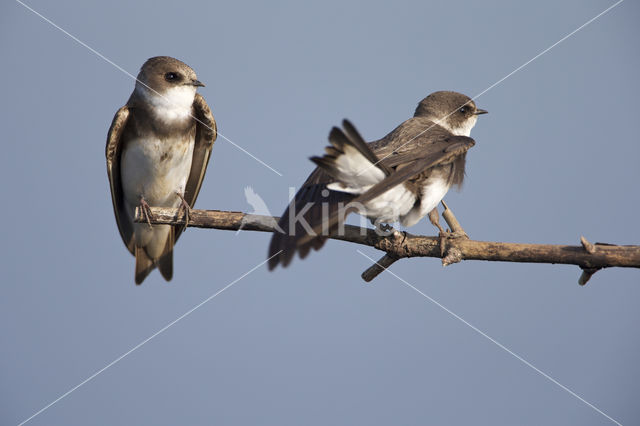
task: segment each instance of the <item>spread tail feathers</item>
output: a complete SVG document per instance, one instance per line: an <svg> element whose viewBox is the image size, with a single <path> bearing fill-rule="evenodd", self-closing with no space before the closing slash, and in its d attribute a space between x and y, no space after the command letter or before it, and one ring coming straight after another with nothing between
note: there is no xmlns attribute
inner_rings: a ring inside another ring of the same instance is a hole
<svg viewBox="0 0 640 426"><path fill-rule="evenodd" d="M283 233L273 233L269 249L269 269L272 270L279 264L286 268L297 251L301 258L305 258L312 249L319 250L326 241L328 232L334 229L339 218L346 215L345 206L368 188L383 180L390 172L386 167L379 164L379 160L351 123L345 119L343 123L344 131L334 126L329 135L330 146L326 148L326 155L310 159L320 167L323 178L318 182L303 185L281 217L278 224ZM309 178L318 175L318 169ZM289 217L293 214L294 218Z"/></svg>
<svg viewBox="0 0 640 426"><path fill-rule="evenodd" d="M365 192L368 188L384 179L391 172L386 167L379 163L379 159L348 120L343 120L344 131L334 126L329 135L329 140L332 145L325 148L326 154L322 157L312 157L311 160L336 180L327 187L333 190L358 194Z"/></svg>
<svg viewBox="0 0 640 426"><path fill-rule="evenodd" d="M290 204L282 215L278 225L283 232L274 232L269 246L269 269L272 270L279 264L286 268L298 251L300 258L305 258L312 249L319 250L327 240L326 233L330 228L322 229L323 220L327 215L332 216L334 212L352 200L356 196L343 192L329 191L325 184L315 184L302 187ZM316 231L316 236L309 236L308 231L314 232L314 227ZM290 218L292 213L295 218Z"/></svg>

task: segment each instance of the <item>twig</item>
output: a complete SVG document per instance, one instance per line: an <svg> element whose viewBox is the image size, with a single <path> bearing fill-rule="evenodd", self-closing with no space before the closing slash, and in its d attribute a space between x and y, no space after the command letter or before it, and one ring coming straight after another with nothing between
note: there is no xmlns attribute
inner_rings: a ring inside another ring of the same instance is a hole
<svg viewBox="0 0 640 426"><path fill-rule="evenodd" d="M578 281L579 285L584 286L590 279L600 268L584 268L583 266L581 275ZM580 240L584 250L590 254L594 254L596 252L596 248L594 244L590 243L584 236L580 236Z"/></svg>
<svg viewBox="0 0 640 426"><path fill-rule="evenodd" d="M623 267L640 268L640 246L634 245L625 246L599 243L593 244L595 252L589 253L583 245L576 246L541 244L529 244L479 241L463 238L455 239L455 247L459 252L460 260L478 260L535 263L570 264L577 265L584 270L599 269L610 267ZM380 236L372 229L345 224L343 235L329 235L329 238L352 242L377 248L398 259L409 257L429 257L442 258L439 243L439 237L419 236L407 234L401 239L394 236ZM248 215L241 212L235 212L211 210L191 210L189 223L190 227L238 230L272 232L276 231L277 217L254 215ZM162 208L152 207L152 224L184 225L184 211L174 208ZM136 222L145 222L143 212L136 208L135 217Z"/></svg>
<svg viewBox="0 0 640 426"><path fill-rule="evenodd" d="M440 252L443 266L447 266L451 264L460 262L462 259L460 251L454 246L447 244L448 240L454 240L458 238L468 238L468 236L447 204L442 200L442 204L444 208L442 215L449 226L451 231L450 235L440 235ZM386 269L399 259L397 256L387 253L373 265L363 272L361 276L366 282L370 282Z"/></svg>
<svg viewBox="0 0 640 426"><path fill-rule="evenodd" d="M596 272L600 270L600 268L582 268L582 273L578 281L579 285L584 286Z"/></svg>
<svg viewBox="0 0 640 426"><path fill-rule="evenodd" d="M390 267L393 263L399 259L398 257L391 255L387 253L373 265L366 270L361 274L362 279L366 282L370 282L386 269Z"/></svg>
<svg viewBox="0 0 640 426"><path fill-rule="evenodd" d="M452 232L460 235L464 235L467 239L468 238L467 234L462 227L453 213L443 199L441 202L444 208L442 215L445 220L449 226Z"/></svg>
<svg viewBox="0 0 640 426"><path fill-rule="evenodd" d="M595 253L596 250L594 245L587 240L584 236L581 236L580 239L582 245L587 252L591 254Z"/></svg>

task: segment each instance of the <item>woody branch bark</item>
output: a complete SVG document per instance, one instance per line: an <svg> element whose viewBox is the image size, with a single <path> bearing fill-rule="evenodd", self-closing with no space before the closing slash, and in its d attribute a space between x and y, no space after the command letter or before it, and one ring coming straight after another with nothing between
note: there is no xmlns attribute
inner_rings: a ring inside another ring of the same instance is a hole
<svg viewBox="0 0 640 426"><path fill-rule="evenodd" d="M379 236L374 229L345 225L343 235L330 234L329 238L373 247L386 253L390 259L389 263L381 266L387 267L397 259L415 257L431 257L445 259L455 248L456 260L476 260L533 263L572 264L584 269L579 281L583 286L597 270L609 267L621 267L640 268L640 246L634 245L623 246L600 243L590 243L582 236L580 246L476 241L464 237L447 239L445 252L441 251L441 237L421 236L405 233L388 236ZM276 231L277 217L245 214L240 212L195 209L190 211L188 227L202 228L272 232ZM185 225L184 211L180 209L151 207L151 224ZM135 209L135 222L147 222L140 208ZM452 230L456 225L448 222Z"/></svg>
<svg viewBox="0 0 640 426"><path fill-rule="evenodd" d="M440 257L444 266L461 261L460 252L456 247L447 244L448 239L459 238L468 238L462 227L459 223L457 219L444 201L441 201L444 208L442 215L449 226L450 230L450 235L442 235L439 237ZM384 256L361 274L364 281L369 282L371 281L400 258L393 254L387 252Z"/></svg>

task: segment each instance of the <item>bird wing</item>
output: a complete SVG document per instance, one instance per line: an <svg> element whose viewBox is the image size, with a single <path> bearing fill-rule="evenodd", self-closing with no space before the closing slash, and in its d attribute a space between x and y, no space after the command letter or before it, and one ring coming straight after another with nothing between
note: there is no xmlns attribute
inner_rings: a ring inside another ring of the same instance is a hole
<svg viewBox="0 0 640 426"><path fill-rule="evenodd" d="M296 252L304 259L312 249L319 250L327 240L325 232L331 228L322 229L322 223L325 216L333 217L338 215L342 207L354 199L357 194L340 191L330 191L326 185L338 181L344 181L355 187L374 184L390 172L383 166L368 169L368 165L378 162L376 156L351 124L345 120L344 125L346 134L335 126L328 135L331 146L326 148L326 155L322 157L311 157L312 161L319 165L309 176L281 216L278 225L282 233L275 231L272 236L268 252L269 260L269 269L273 270L279 263L284 267L288 266ZM290 213L302 219L296 221L291 230ZM316 236L311 236L307 233L318 224L321 224L315 230ZM365 171L360 176L359 171Z"/></svg>
<svg viewBox="0 0 640 426"><path fill-rule="evenodd" d="M344 181L354 188L375 184L391 173L384 165L370 166L378 163L378 158L368 146L351 123L345 120L343 124L346 131L334 127L328 136L331 145L327 147L325 156L310 158L319 166L311 173L280 218L278 225L283 232L273 232L269 248L269 270L274 269L279 263L284 267L288 266L296 252L304 259L312 249L319 250L327 240L325 232L331 228L322 229L323 220L327 217L338 217L340 210L357 196L357 194L341 191L330 191L327 186L332 183ZM300 218L293 224L290 217L292 213ZM312 229L318 235L314 236L307 234Z"/></svg>
<svg viewBox="0 0 640 426"><path fill-rule="evenodd" d="M325 148L326 154L321 157L311 157L312 161L332 177L335 182L342 187L344 192L363 193L362 188L378 183L391 173L390 169L380 163L377 156L362 138L355 128L348 120L343 120L344 131L334 126L330 132L329 139L331 145Z"/></svg>
<svg viewBox="0 0 640 426"><path fill-rule="evenodd" d="M195 142L190 173L186 184L184 197L190 207L193 207L199 193L210 157L212 148L217 136L217 128L215 120L209 107L205 100L201 95L197 93L194 100L193 107L193 114L196 120ZM177 227L174 242L178 239L183 229L182 227Z"/></svg>
<svg viewBox="0 0 640 426"><path fill-rule="evenodd" d="M455 136L445 132L436 132L432 134L424 132L398 148L381 161L373 151L370 145L358 142L361 138L354 126L345 119L343 126L346 132L335 127L331 132L332 146L324 157L311 159L330 175L338 178L344 174L340 169L341 157L355 156L347 147L357 150L360 156L367 159L369 163L365 168L358 172L361 177L372 171L378 171L377 182L351 200L353 205L366 203L395 187L403 184L412 178L432 168L460 160L475 143L472 138L463 136ZM325 221L315 222L310 223L314 232L318 233L321 228L332 229L337 224L341 217L338 210L332 210ZM297 244L304 245L314 238L312 234L307 233L297 238ZM346 147L340 150L334 141L339 141ZM356 210L347 208L344 212L345 215ZM362 169L363 164L357 166ZM458 169L463 171L464 167ZM352 172L357 170L353 168Z"/></svg>
<svg viewBox="0 0 640 426"><path fill-rule="evenodd" d="M120 234L125 245L130 252L135 255L135 252L132 223L126 210L120 172L120 158L122 150L122 138L130 113L128 106L124 106L116 112L108 133L105 152L106 156L106 162L114 212Z"/></svg>
<svg viewBox="0 0 640 426"><path fill-rule="evenodd" d="M346 120L343 123L344 131L335 127L329 134L330 145L325 156L311 158L318 166L307 179L281 217L278 225L285 233L274 232L269 249L269 269L273 269L280 263L284 268L289 264L297 250L301 258L306 257L312 248L318 250L323 246L327 238L321 230L332 229L342 215L354 210L347 209L341 212L338 205L345 207L351 202L366 202L432 167L460 160L475 143L471 138L454 136L439 126L411 118L401 125L384 138L376 142L366 143L351 123ZM328 196L323 198L322 193L330 184L340 180L344 178L353 186L370 187L360 194L337 191L328 191ZM310 235L300 222L296 222L295 229L290 229L290 212L300 213L307 205L311 205L302 216L317 236ZM325 203L327 210L323 212L321 201ZM463 173L464 167L459 168Z"/></svg>
<svg viewBox="0 0 640 426"><path fill-rule="evenodd" d="M322 234L323 229L319 229L316 237L307 239L303 245L300 241L315 224L322 223L323 217L332 214L353 199L355 195L348 193L328 190L326 182L332 179L318 167L302 186L280 218L278 226L282 232L276 231L272 234L268 252L269 262L269 270L273 270L279 263L284 267L288 266L297 251L302 259L307 256L312 248L319 251L328 238ZM292 223L293 217L290 221L290 213L300 219ZM323 203L327 210L323 212Z"/></svg>
<svg viewBox="0 0 640 426"><path fill-rule="evenodd" d="M395 171L387 177L356 198L354 202L364 203L373 199L394 187L429 169L453 162L465 155L468 150L476 144L472 138L464 136L450 136L426 145L416 147L412 150L390 157L380 162L390 167L395 167Z"/></svg>

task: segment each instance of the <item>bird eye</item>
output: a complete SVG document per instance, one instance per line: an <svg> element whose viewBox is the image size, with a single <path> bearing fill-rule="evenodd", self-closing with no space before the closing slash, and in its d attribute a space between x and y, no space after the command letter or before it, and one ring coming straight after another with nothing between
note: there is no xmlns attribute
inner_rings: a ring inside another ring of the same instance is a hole
<svg viewBox="0 0 640 426"><path fill-rule="evenodd" d="M468 107L466 106L464 106L460 108L459 111L459 112L464 114L468 111Z"/></svg>
<svg viewBox="0 0 640 426"><path fill-rule="evenodd" d="M179 79L179 75L177 73L173 72L169 72L165 74L165 80L170 81L175 81Z"/></svg>

